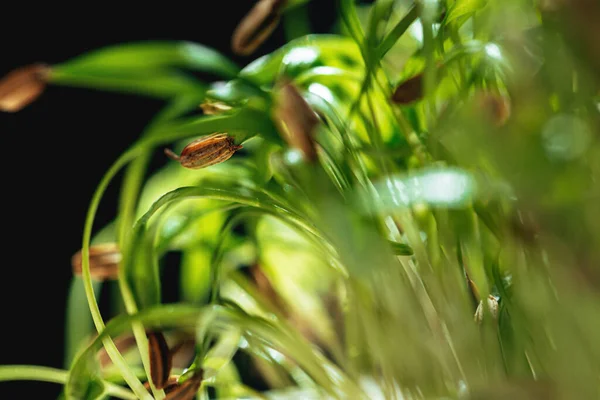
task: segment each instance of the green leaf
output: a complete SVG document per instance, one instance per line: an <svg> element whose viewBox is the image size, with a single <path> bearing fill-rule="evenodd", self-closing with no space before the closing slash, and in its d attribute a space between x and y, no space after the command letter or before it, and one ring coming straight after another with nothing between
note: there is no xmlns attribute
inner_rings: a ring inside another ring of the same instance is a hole
<svg viewBox="0 0 600 400"><path fill-rule="evenodd" d="M354 385L348 377L332 363L324 357L299 334L281 324L275 324L263 319L247 315L241 310L215 306L205 312L200 319L197 330L196 339L198 343L203 343L209 333L229 331L233 326L242 330L244 334L261 348L257 348L251 344L246 350L258 353L267 349L273 349L285 356L289 357L318 384L320 388L337 397L342 393L347 395L359 393L360 389Z"/></svg>
<svg viewBox="0 0 600 400"><path fill-rule="evenodd" d="M417 18L419 14L417 7L413 5L409 10L405 16L389 31L381 42L378 46L376 52L376 56L380 59L384 57L386 53L390 50L402 35L407 31L410 26Z"/></svg>
<svg viewBox="0 0 600 400"><path fill-rule="evenodd" d="M472 15L481 9L486 6L487 2L484 0L457 0L452 7L451 7L445 20L445 24L449 24L454 21L457 20L456 24L461 25L467 19Z"/></svg>
<svg viewBox="0 0 600 400"><path fill-rule="evenodd" d="M270 54L262 57L249 64L240 72L240 76L261 86L271 84L280 76L292 78L309 69L320 66L326 66L348 70L354 70L362 67L363 63L358 46L350 39L337 35L308 35L292 41Z"/></svg>
<svg viewBox="0 0 600 400"><path fill-rule="evenodd" d="M95 331L89 308L87 305L83 283L80 277L74 276L71 281L67 303L67 307L65 329L65 354L64 363L66 369L70 366L76 354ZM93 287L95 295L99 295L102 282L93 282Z"/></svg>
<svg viewBox="0 0 600 400"><path fill-rule="evenodd" d="M202 368L204 372L203 379L210 379L217 376L217 375L232 359L239 347L242 337L240 329L233 328L221 334L217 342L207 353L202 361Z"/></svg>
<svg viewBox="0 0 600 400"><path fill-rule="evenodd" d="M410 246L406 244L388 240L388 242L392 248L393 254L398 255L409 256L414 254L413 250Z"/></svg>
<svg viewBox="0 0 600 400"><path fill-rule="evenodd" d="M234 78L239 71L238 67L225 57L214 50L204 46L189 42L143 42L118 45L94 51L53 67L50 79L52 83L71 86L88 87L98 89L141 94L161 98L168 98L186 94L202 95L206 86L191 76L180 72L180 68L217 74L226 78Z"/></svg>
<svg viewBox="0 0 600 400"><path fill-rule="evenodd" d="M150 70L154 71L172 68L183 68L191 70L214 73L225 78L234 78L239 71L238 67L231 61L213 49L197 43L182 41L177 42L159 41L140 42L121 44L104 48L87 53L64 63L53 67L59 71L75 73L83 73L88 70L93 72L102 71L126 71L130 73L135 73Z"/></svg>
<svg viewBox="0 0 600 400"><path fill-rule="evenodd" d="M179 95L202 94L205 89L204 85L190 76L174 71L144 71L134 74L121 71L115 71L100 69L93 71L87 70L67 69L63 70L58 68L52 71L51 83L68 86L92 88L104 90L138 94L160 98L171 98Z"/></svg>
<svg viewBox="0 0 600 400"><path fill-rule="evenodd" d="M355 7L354 0L340 0L340 16L344 25L356 43L362 46L363 44L364 33Z"/></svg>
<svg viewBox="0 0 600 400"><path fill-rule="evenodd" d="M211 261L212 249L198 246L184 252L182 256L181 267L181 277L180 284L182 300L189 303L196 304L201 304L206 302L209 296L210 289Z"/></svg>
<svg viewBox="0 0 600 400"><path fill-rule="evenodd" d="M69 400L83 398L89 387L81 388L81 382L90 382L85 377L89 372L88 364L94 360L94 356L101 346L104 338L116 336L130 329L134 322L143 324L146 329L161 328L197 329L197 342L202 343L208 331L228 331L232 328L236 327L262 342L264 346L271 347L289 356L320 385L332 394L340 390L346 393L356 393L359 389L336 367L319 353L298 334L292 331L285 331L281 327L258 318L249 316L239 311L218 306L200 307L179 304L156 306L132 315L121 315L108 322L104 331L83 351L78 355L69 374L64 392Z"/></svg>
<svg viewBox="0 0 600 400"><path fill-rule="evenodd" d="M108 394L106 393L106 389L102 381L96 379L92 379L89 384L85 396L85 400L102 400L107 398Z"/></svg>
<svg viewBox="0 0 600 400"><path fill-rule="evenodd" d="M97 370L93 367L95 363L95 355L102 345L103 339L110 337L114 337L130 329L133 322L142 322L146 328L178 327L185 328L194 327L201 310L200 308L186 305L170 305L153 308L131 315L121 315L113 319L107 323L105 328L88 347L79 353L72 366L65 387L65 394L68 399L79 399L83 398L88 389L87 383L97 375Z"/></svg>

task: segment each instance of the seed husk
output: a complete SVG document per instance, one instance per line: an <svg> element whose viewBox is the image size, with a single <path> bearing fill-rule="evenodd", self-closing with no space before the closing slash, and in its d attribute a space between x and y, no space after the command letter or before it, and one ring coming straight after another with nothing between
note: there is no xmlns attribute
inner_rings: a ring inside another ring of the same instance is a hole
<svg viewBox="0 0 600 400"><path fill-rule="evenodd" d="M239 55L246 56L251 54L270 36L277 26L281 17L281 11L286 2L283 0L260 0L248 13L241 21L236 28L232 36L231 46L234 53Z"/></svg>
<svg viewBox="0 0 600 400"><path fill-rule="evenodd" d="M119 264L122 258L120 251L116 243L105 243L101 244L90 246L89 253L89 260L90 272L92 279L99 281L112 280L118 279L118 274ZM74 275L82 276L82 249L72 256L71 261Z"/></svg>
<svg viewBox="0 0 600 400"><path fill-rule="evenodd" d="M0 110L7 112L17 112L37 99L44 91L50 72L50 67L44 64L35 64L19 68L8 73L0 82Z"/></svg>
<svg viewBox="0 0 600 400"><path fill-rule="evenodd" d="M173 387L177 385L177 383L179 376L177 375L171 375L168 379L164 388L165 391L169 389L169 387ZM150 383L148 382L144 382L144 387L149 391L151 391Z"/></svg>
<svg viewBox="0 0 600 400"><path fill-rule="evenodd" d="M189 144L182 150L181 155L177 155L169 149L164 150L166 155L170 158L179 162L183 167L191 169L198 169L203 168L223 162L227 160L238 150L243 146L234 144L234 139L225 133L216 133L201 138L194 141Z"/></svg>
<svg viewBox="0 0 600 400"><path fill-rule="evenodd" d="M203 375L201 370L185 381L181 383L176 382L176 383L166 386L164 390L166 395L165 400L193 400L201 385Z"/></svg>
<svg viewBox="0 0 600 400"><path fill-rule="evenodd" d="M157 331L149 331L147 333L150 365L150 371L151 379L157 389L163 389L168 383L172 366L172 355L165 338L161 332Z"/></svg>
<svg viewBox="0 0 600 400"><path fill-rule="evenodd" d="M300 150L307 161L312 162L317 160L316 145L314 139L314 131L319 122L318 116L310 107L301 95L296 87L289 81L283 81L279 86L277 93L277 100L274 112L275 121L285 141L293 148Z"/></svg>
<svg viewBox="0 0 600 400"><path fill-rule="evenodd" d="M423 96L423 74L418 74L404 81L397 86L392 96L392 101L397 104L410 104L421 99Z"/></svg>
<svg viewBox="0 0 600 400"><path fill-rule="evenodd" d="M477 93L476 98L477 106L484 114L486 118L498 127L505 125L511 114L511 108L509 98L500 94L487 91L484 91Z"/></svg>

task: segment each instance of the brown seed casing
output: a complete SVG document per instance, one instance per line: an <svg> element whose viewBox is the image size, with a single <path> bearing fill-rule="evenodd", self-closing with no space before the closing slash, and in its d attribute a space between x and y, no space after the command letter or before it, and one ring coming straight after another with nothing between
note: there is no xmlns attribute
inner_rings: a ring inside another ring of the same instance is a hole
<svg viewBox="0 0 600 400"><path fill-rule="evenodd" d="M89 258L90 272L92 279L99 281L110 280L114 280L118 279L118 272L119 264L122 258L120 251L116 243L105 243L91 246L89 250ZM82 276L82 251L80 250L72 257L71 261L74 275Z"/></svg>
<svg viewBox="0 0 600 400"><path fill-rule="evenodd" d="M4 77L0 82L0 110L7 112L17 112L38 98L44 90L51 69L47 65L41 64L34 64L13 70Z"/></svg>
<svg viewBox="0 0 600 400"><path fill-rule="evenodd" d="M392 96L392 101L397 104L408 104L412 103L421 99L423 95L423 74L419 74L415 76L406 80L397 86Z"/></svg>
<svg viewBox="0 0 600 400"><path fill-rule="evenodd" d="M275 121L285 141L292 147L301 150L306 160L312 162L316 160L317 156L315 144L313 136L315 127L319 124L319 119L316 114L309 106L301 95L296 87L290 82L285 82L278 88L277 99L277 103L274 112Z"/></svg>
<svg viewBox="0 0 600 400"><path fill-rule="evenodd" d="M270 36L277 26L280 20L281 15L281 11L286 2L285 0L260 0L241 21L236 28L232 36L231 46L234 53L239 55L246 56L252 53Z"/></svg>
<svg viewBox="0 0 600 400"><path fill-rule="evenodd" d="M233 138L224 133L217 133L215 134L206 136L192 142L184 148L180 156L178 156L168 149L165 149L165 154L172 159L180 162L182 166L191 169L198 169L203 168L226 161L238 150L243 146L235 145Z"/></svg>
<svg viewBox="0 0 600 400"><path fill-rule="evenodd" d="M197 393L201 385L202 381L202 372L200 371L182 383L177 383L169 385L165 387L166 400L191 400L195 399Z"/></svg>
<svg viewBox="0 0 600 400"><path fill-rule="evenodd" d="M501 94L488 91L477 92L476 97L477 107L483 112L484 116L496 126L499 127L505 125L511 114L511 108L509 99Z"/></svg>
<svg viewBox="0 0 600 400"><path fill-rule="evenodd" d="M168 379L164 388L165 391L169 390L169 388L176 387L179 376L177 375L173 375L168 378ZM150 393L151 389L149 382L144 382L144 386Z"/></svg>
<svg viewBox="0 0 600 400"><path fill-rule="evenodd" d="M157 389L162 389L167 385L172 367L172 356L165 338L161 332L155 331L147 332L150 364L150 371L151 379Z"/></svg>

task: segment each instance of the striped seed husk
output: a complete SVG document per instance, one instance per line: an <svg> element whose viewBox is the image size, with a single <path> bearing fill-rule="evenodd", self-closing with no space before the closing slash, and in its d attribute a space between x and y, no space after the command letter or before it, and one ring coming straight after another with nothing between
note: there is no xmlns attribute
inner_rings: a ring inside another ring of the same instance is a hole
<svg viewBox="0 0 600 400"><path fill-rule="evenodd" d="M150 365L150 371L151 379L157 389L163 389L168 383L172 366L172 355L165 338L161 332L157 331L149 331L147 333Z"/></svg>
<svg viewBox="0 0 600 400"><path fill-rule="evenodd" d="M275 29L280 21L282 9L286 2L285 0L260 0L246 15L237 26L232 36L231 45L233 52L238 55L245 56L252 54L272 33Z"/></svg>
<svg viewBox="0 0 600 400"><path fill-rule="evenodd" d="M44 91L50 72L50 67L44 64L35 64L23 67L10 71L0 82L0 110L7 112L17 112L37 99Z"/></svg>
<svg viewBox="0 0 600 400"><path fill-rule="evenodd" d="M165 149L165 154L169 157L179 162L183 167L191 169L198 169L203 168L223 162L227 160L238 150L243 147L239 145L235 145L233 138L225 133L216 133L196 140L187 145L182 151L180 156L178 156L168 149Z"/></svg>
<svg viewBox="0 0 600 400"><path fill-rule="evenodd" d="M89 253L89 258L90 272L92 279L99 281L112 280L118 279L118 271L122 256L116 243L105 243L101 244L90 246ZM71 261L74 275L82 276L82 249L72 256Z"/></svg>
<svg viewBox="0 0 600 400"><path fill-rule="evenodd" d="M202 381L202 371L199 371L191 377L185 381L181 383L177 383L166 386L164 390L166 395L165 400L191 400L195 399L197 393L200 388Z"/></svg>

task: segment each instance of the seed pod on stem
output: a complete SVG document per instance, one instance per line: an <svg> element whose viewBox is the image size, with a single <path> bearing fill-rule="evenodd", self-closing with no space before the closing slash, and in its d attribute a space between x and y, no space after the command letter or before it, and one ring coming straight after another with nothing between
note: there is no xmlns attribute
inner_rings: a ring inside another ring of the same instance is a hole
<svg viewBox="0 0 600 400"><path fill-rule="evenodd" d="M105 243L91 246L89 250L89 260L90 272L92 279L99 281L112 280L118 279L118 271L122 256L116 243ZM80 250L72 257L71 261L74 275L82 276L82 251Z"/></svg>
<svg viewBox="0 0 600 400"><path fill-rule="evenodd" d="M243 146L234 144L234 139L225 133L216 133L196 140L187 145L182 151L180 157L169 149L164 150L165 154L170 158L181 163L183 167L191 169L198 169L203 168L223 162L227 160L238 150Z"/></svg>
<svg viewBox="0 0 600 400"><path fill-rule="evenodd" d="M313 163L317 158L316 147L314 139L314 131L319 122L317 115L309 106L297 89L292 83L286 80L279 84L276 90L276 103L274 111L274 120L284 140L293 148L299 149L303 154L306 160Z"/></svg>
<svg viewBox="0 0 600 400"><path fill-rule="evenodd" d="M191 400L195 399L197 393L201 385L203 376L202 371L198 371L192 376L183 382L179 384L178 380L166 386L164 390L166 395L165 400ZM168 382L172 382L171 380Z"/></svg>
<svg viewBox="0 0 600 400"><path fill-rule="evenodd" d="M4 77L0 82L0 110L7 112L17 112L34 101L41 95L45 88L51 71L49 66L42 64L34 64L13 70Z"/></svg>
<svg viewBox="0 0 600 400"><path fill-rule="evenodd" d="M147 332L150 367L150 371L151 379L157 389L163 389L168 383L168 381L172 367L172 355L165 338L161 332L157 331Z"/></svg>
<svg viewBox="0 0 600 400"><path fill-rule="evenodd" d="M246 56L252 53L270 36L277 26L280 20L282 9L286 2L285 0L260 0L241 21L236 28L232 36L231 46L234 53L239 55Z"/></svg>
<svg viewBox="0 0 600 400"><path fill-rule="evenodd" d="M423 74L421 73L410 78L404 81L397 86L392 95L392 101L397 104L410 104L421 99L423 95Z"/></svg>

